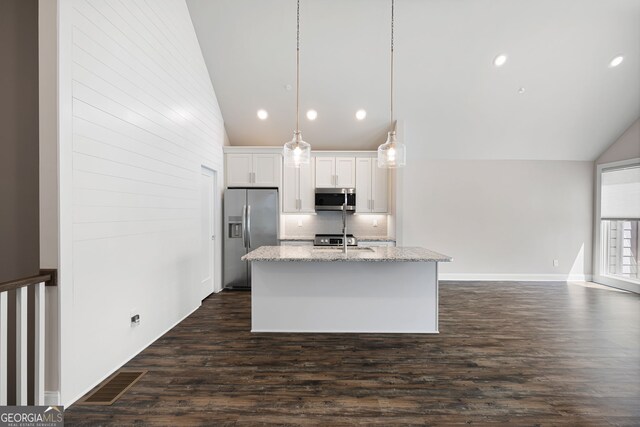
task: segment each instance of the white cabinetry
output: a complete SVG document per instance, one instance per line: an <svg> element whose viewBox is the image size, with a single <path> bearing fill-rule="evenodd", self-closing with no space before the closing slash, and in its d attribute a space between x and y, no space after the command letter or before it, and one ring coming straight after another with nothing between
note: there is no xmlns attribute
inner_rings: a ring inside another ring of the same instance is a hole
<svg viewBox="0 0 640 427"><path fill-rule="evenodd" d="M333 157L317 156L315 159L315 186L318 188L351 188L355 186L356 165L354 157Z"/></svg>
<svg viewBox="0 0 640 427"><path fill-rule="evenodd" d="M225 154L226 162L226 187L280 187L280 182L281 168L282 158L280 154L268 153L257 153L246 152L242 153L229 153Z"/></svg>
<svg viewBox="0 0 640 427"><path fill-rule="evenodd" d="M378 168L376 158L361 157L356 159L356 181L355 185L356 191L356 212L361 213L388 213L388 170L383 168Z"/></svg>
<svg viewBox="0 0 640 427"><path fill-rule="evenodd" d="M308 165L302 165L298 168L288 167L284 166L283 199L283 213L315 213L315 207L314 161Z"/></svg>

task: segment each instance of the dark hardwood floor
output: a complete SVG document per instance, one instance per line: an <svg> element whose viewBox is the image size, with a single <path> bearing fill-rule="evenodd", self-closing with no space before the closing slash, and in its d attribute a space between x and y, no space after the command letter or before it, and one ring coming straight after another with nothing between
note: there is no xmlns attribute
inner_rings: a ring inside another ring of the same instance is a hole
<svg viewBox="0 0 640 427"><path fill-rule="evenodd" d="M126 368L142 368L150 371L116 403L110 407L72 406L65 413L67 425L134 425L307 424L342 425L350 424L507 425L640 425L640 295L563 283L465 283L450 282L440 284L440 335L360 334L250 334L250 293L225 292L209 297L200 309L127 364Z"/></svg>

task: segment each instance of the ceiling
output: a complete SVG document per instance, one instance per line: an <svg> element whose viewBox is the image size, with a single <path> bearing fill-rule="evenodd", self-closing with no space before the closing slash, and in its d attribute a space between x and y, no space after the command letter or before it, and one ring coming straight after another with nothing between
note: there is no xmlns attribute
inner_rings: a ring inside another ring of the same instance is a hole
<svg viewBox="0 0 640 427"><path fill-rule="evenodd" d="M395 107L397 119L403 123L408 152L423 158L594 160L640 116L640 0L397 0L395 26ZM390 57L390 0L301 0L301 127L303 138L315 149L374 149L385 140L389 125ZM231 145L280 145L291 139L295 124L295 0L186 0L221 109ZM500 52L509 55L506 64L498 69L492 62ZM613 69L608 64L616 55L624 55L624 63ZM312 123L304 115L311 107L319 113ZM361 108L368 112L365 120L357 121L354 113ZM269 118L263 121L255 116L258 109L268 110Z"/></svg>

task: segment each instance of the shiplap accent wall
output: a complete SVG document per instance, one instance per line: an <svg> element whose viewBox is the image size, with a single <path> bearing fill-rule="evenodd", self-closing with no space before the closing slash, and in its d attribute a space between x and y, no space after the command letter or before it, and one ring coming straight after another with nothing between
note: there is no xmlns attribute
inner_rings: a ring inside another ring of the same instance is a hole
<svg viewBox="0 0 640 427"><path fill-rule="evenodd" d="M63 330L72 330L70 338L63 339L62 403L71 403L197 308L200 303L200 173L202 164L218 172L218 183L222 184L224 127L222 117L191 20L184 0L72 0L63 11L70 14L70 20L61 19L61 25L71 25L72 158L72 256L72 283L65 283L66 307L72 306L72 315L65 318L72 324L63 324ZM141 315L141 324L132 328L129 318L133 312Z"/></svg>

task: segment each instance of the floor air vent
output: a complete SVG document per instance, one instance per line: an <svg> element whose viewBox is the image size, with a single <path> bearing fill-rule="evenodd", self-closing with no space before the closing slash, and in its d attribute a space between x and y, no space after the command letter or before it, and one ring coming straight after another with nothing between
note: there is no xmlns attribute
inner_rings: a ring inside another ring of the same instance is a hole
<svg viewBox="0 0 640 427"><path fill-rule="evenodd" d="M79 403L82 405L111 405L118 399L142 377L147 371L120 371L102 384Z"/></svg>

